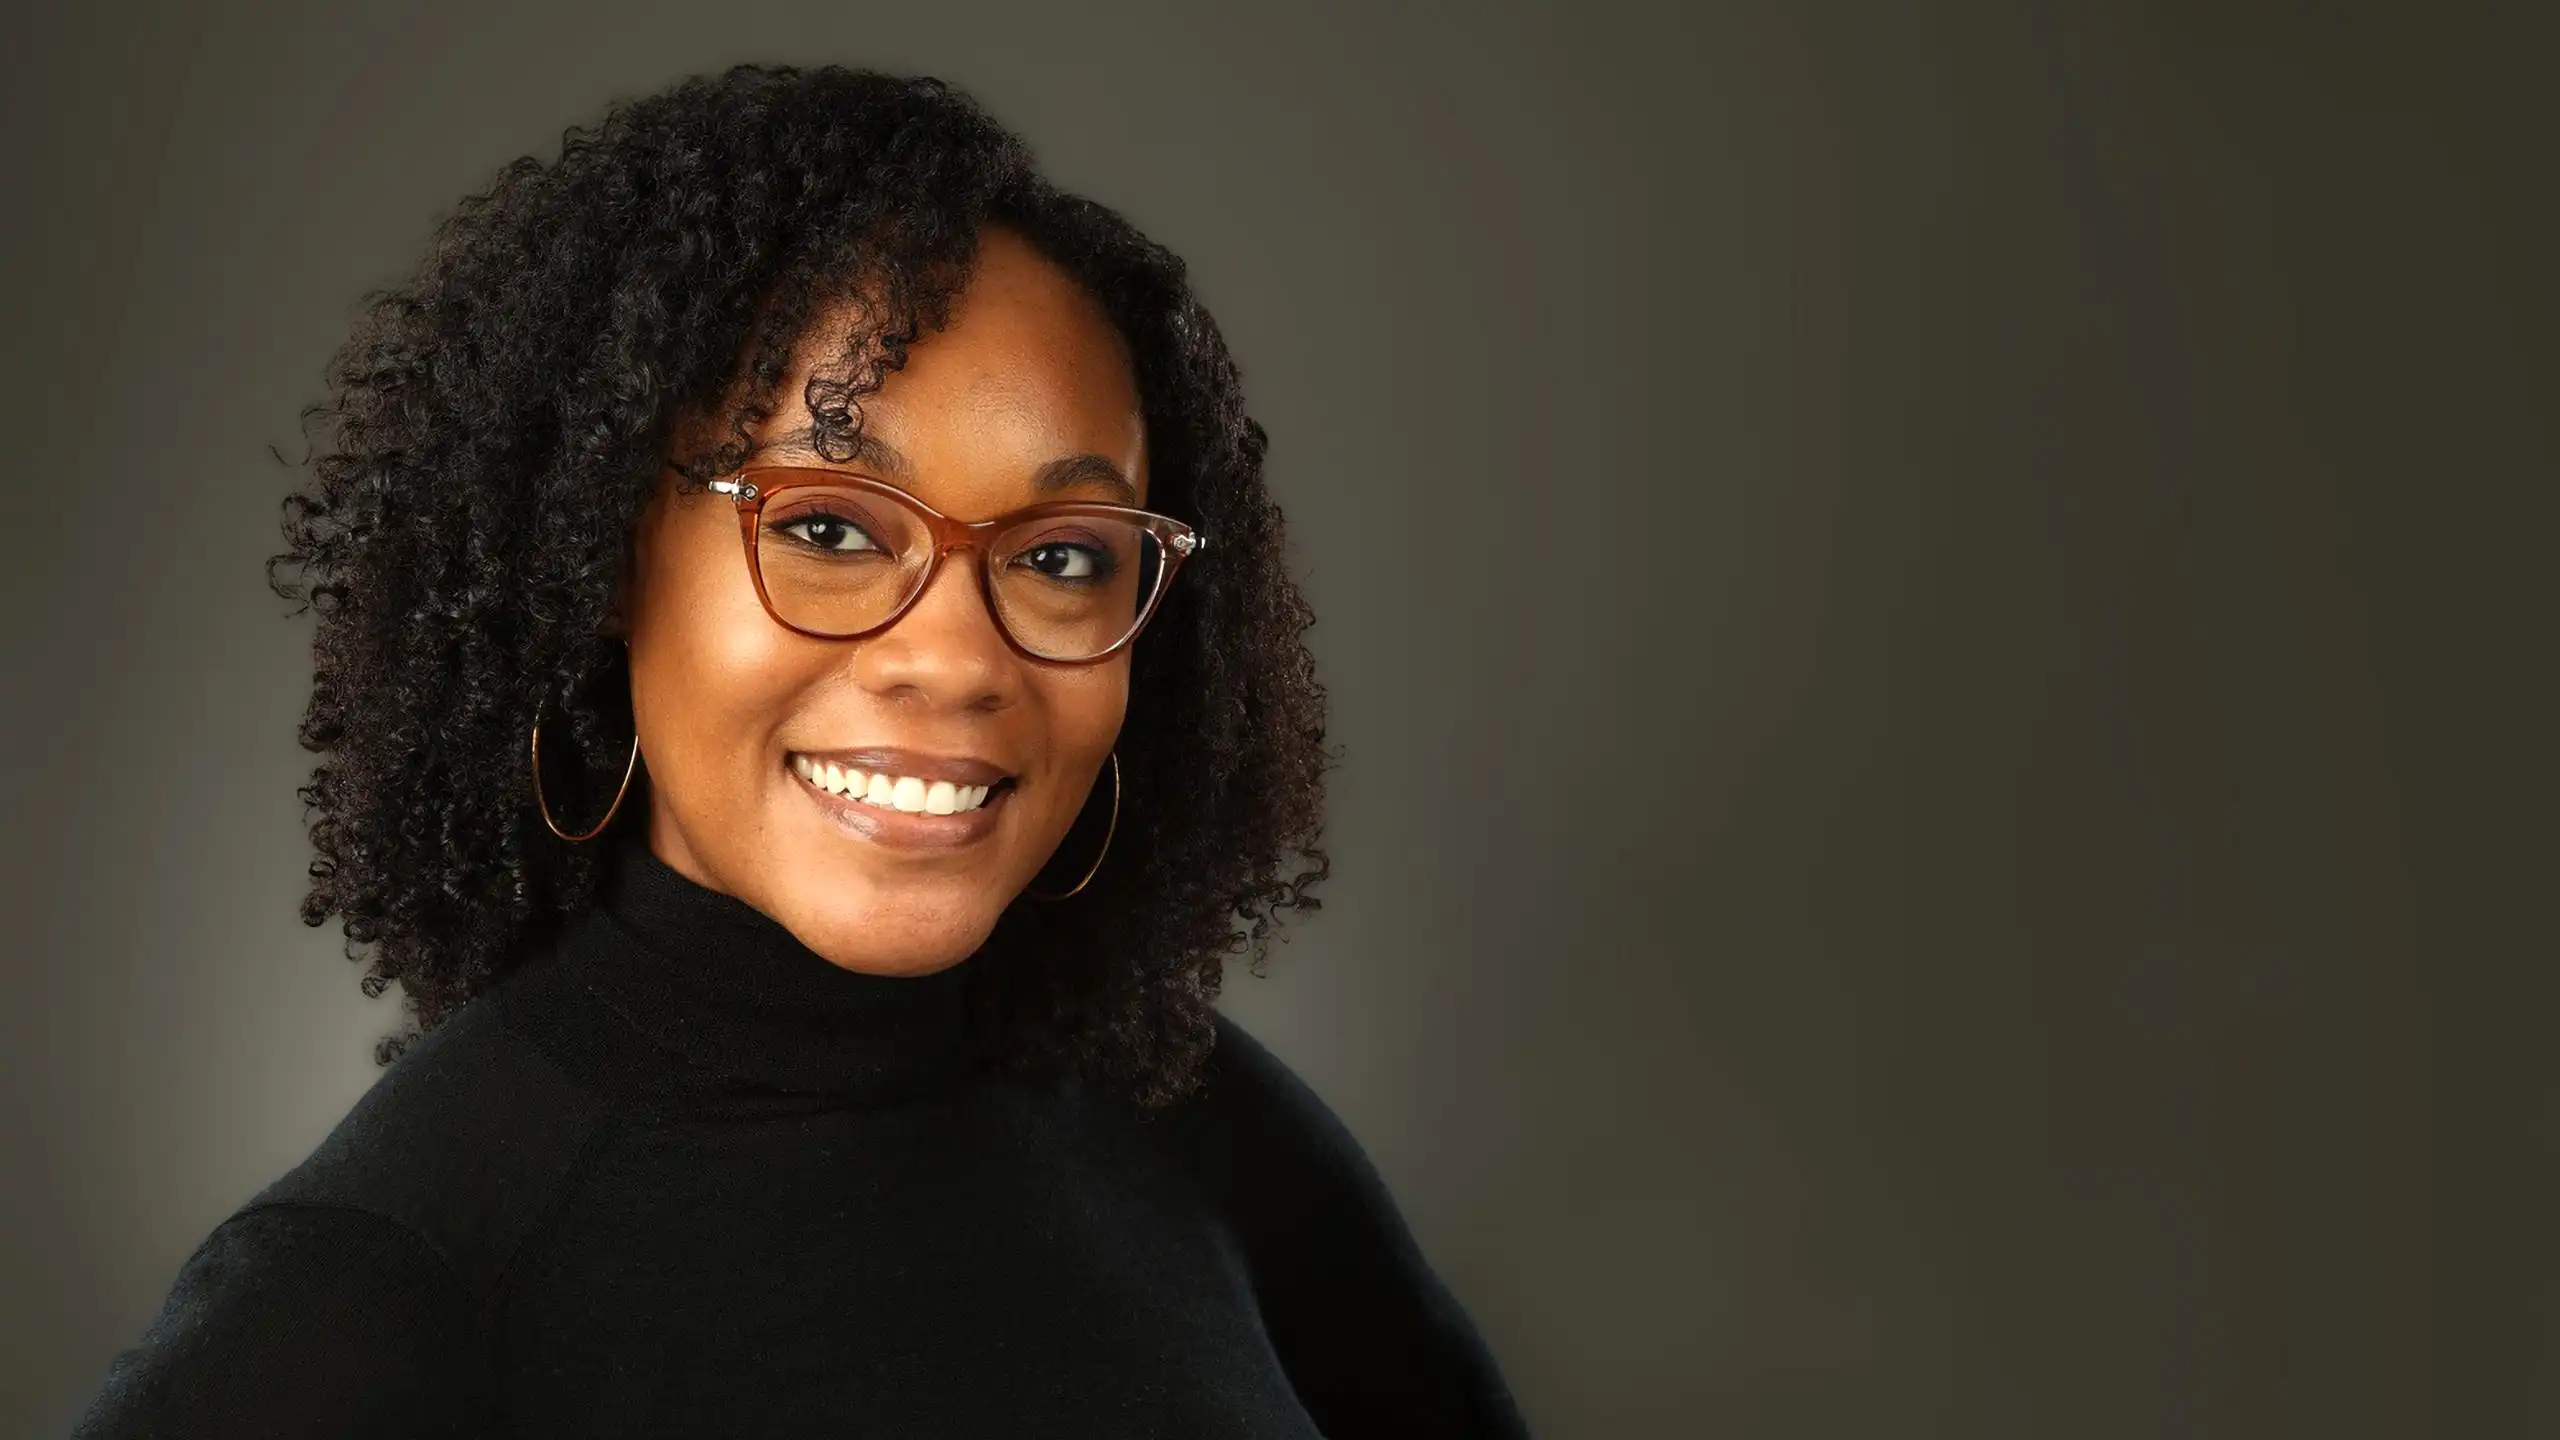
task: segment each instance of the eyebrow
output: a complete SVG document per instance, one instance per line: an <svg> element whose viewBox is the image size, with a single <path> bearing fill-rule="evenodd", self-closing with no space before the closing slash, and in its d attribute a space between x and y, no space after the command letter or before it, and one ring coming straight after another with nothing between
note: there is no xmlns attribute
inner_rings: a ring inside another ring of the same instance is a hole
<svg viewBox="0 0 2560 1440"><path fill-rule="evenodd" d="M1135 506L1140 502L1134 482L1106 457L1088 452L1054 459L1041 465L1032 476L1034 488L1045 494L1084 484L1097 484L1111 491L1114 502ZM911 483L916 475L914 465L893 446L865 432L854 435L851 462L882 471L888 478ZM815 427L803 426L755 447L754 455L786 451L825 461L815 448Z"/></svg>

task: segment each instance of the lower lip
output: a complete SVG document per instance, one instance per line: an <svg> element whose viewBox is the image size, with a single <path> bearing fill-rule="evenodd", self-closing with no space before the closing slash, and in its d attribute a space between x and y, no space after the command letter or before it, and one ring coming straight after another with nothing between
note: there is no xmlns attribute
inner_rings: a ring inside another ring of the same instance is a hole
<svg viewBox="0 0 2560 1440"><path fill-rule="evenodd" d="M810 783L785 764L794 784L814 800L831 821L872 842L899 848L930 849L958 848L987 838L995 830L1000 813L1014 790L1007 784L974 809L942 815L901 811L850 799Z"/></svg>

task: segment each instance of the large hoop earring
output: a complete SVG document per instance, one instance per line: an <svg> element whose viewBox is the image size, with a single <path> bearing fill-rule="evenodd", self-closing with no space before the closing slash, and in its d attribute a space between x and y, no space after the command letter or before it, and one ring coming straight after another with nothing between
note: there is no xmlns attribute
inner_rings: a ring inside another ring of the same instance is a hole
<svg viewBox="0 0 2560 1440"><path fill-rule="evenodd" d="M1113 776L1113 800L1111 818L1102 848L1083 877L1072 889L1057 894L1043 894L1025 889L1025 897L1042 901L1062 901L1080 892L1097 873L1114 835L1120 806L1121 790L1120 764L1115 748L1110 754Z"/></svg>
<svg viewBox="0 0 2560 1440"><path fill-rule="evenodd" d="M537 806L547 827L560 839L574 843L592 839L610 824L623 801L636 768L639 746L636 730L624 777L611 806L595 827L582 834L569 834L553 818L544 799L540 774L539 732L542 721L543 702L537 701L537 712L530 736L532 781Z"/></svg>

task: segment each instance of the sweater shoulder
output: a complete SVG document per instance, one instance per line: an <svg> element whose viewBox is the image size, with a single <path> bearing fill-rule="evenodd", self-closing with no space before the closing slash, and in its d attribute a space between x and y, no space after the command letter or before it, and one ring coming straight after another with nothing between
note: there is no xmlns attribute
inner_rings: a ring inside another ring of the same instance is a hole
<svg viewBox="0 0 2560 1440"><path fill-rule="evenodd" d="M1367 1156L1341 1117L1293 1067L1230 1015L1218 1011L1215 1016L1216 1040L1199 1090L1186 1104L1204 1117L1213 1117L1221 1126L1247 1125L1266 1143L1276 1144L1302 1160L1319 1154L1338 1166L1366 1167Z"/></svg>
<svg viewBox="0 0 2560 1440"><path fill-rule="evenodd" d="M497 991L478 996L411 1043L312 1152L241 1206L244 1212L269 1207L336 1207L369 1212L416 1234L476 1297L492 1296L509 1259L564 1188L610 1116L606 1103L506 1022Z"/></svg>
<svg viewBox="0 0 2560 1440"><path fill-rule="evenodd" d="M1333 1108L1288 1064L1232 1018L1218 1014L1216 1040L1201 1090L1171 1110L1162 1133L1208 1188L1244 1243L1267 1331L1302 1399L1328 1435L1524 1437L1526 1427L1483 1333L1424 1253L1379 1168Z"/></svg>
<svg viewBox="0 0 2560 1440"><path fill-rule="evenodd" d="M1160 1140L1175 1148L1225 1202L1250 1214L1320 1197L1329 1207L1359 1211L1392 1210L1392 1202L1370 1156L1341 1117L1296 1070L1230 1015L1215 1013L1216 1038L1197 1090L1151 1121Z"/></svg>
<svg viewBox="0 0 2560 1440"><path fill-rule="evenodd" d="M72 1434L79 1440L184 1434L207 1439L298 1434L422 1437L471 1434L491 1392L472 1299L414 1231L373 1211L334 1205L278 1202L245 1207L215 1228L183 1264L158 1314L137 1342L117 1355Z"/></svg>

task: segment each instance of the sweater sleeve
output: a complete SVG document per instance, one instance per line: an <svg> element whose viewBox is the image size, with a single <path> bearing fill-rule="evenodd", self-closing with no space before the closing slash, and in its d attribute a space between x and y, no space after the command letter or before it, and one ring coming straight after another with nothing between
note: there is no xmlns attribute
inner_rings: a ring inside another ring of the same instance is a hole
<svg viewBox="0 0 2560 1440"><path fill-rule="evenodd" d="M1304 1081L1261 1044L1221 1014L1209 1082L1214 1100L1196 1116L1191 1145L1202 1148L1247 1245L1267 1331L1295 1389L1322 1431L1333 1440L1522 1437L1529 1433L1497 1363L1471 1318L1425 1258L1378 1171L1342 1121Z"/></svg>
<svg viewBox="0 0 2560 1440"><path fill-rule="evenodd" d="M250 1205L220 1224L184 1263L161 1309L135 1346L120 1353L73 1434L75 1440L331 1436L414 1437L469 1435L483 1412L485 1372L465 1291L426 1241L397 1221L348 1205L279 1202Z"/></svg>

